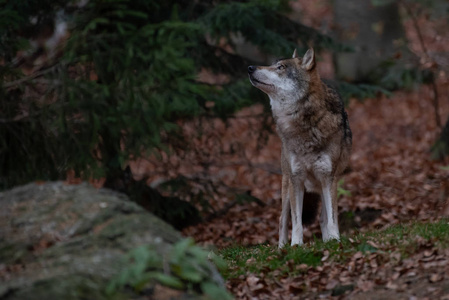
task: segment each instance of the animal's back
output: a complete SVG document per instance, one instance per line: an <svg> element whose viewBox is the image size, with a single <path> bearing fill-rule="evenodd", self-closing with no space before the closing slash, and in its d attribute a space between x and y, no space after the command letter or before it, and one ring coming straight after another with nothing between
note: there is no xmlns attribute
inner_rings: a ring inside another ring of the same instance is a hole
<svg viewBox="0 0 449 300"><path fill-rule="evenodd" d="M326 94L325 100L326 104L326 108L334 114L338 116L337 126L339 134L336 136L340 136L341 140L339 144L340 152L339 158L337 164L341 164L335 169L337 176L341 174L347 166L349 158L352 148L352 132L350 128L348 116L346 112L344 107L344 103L340 95L336 89L327 83L323 82L325 88Z"/></svg>
<svg viewBox="0 0 449 300"><path fill-rule="evenodd" d="M349 124L348 116L344 108L344 103L342 99L340 94L338 93L337 89L327 82L322 81L323 86L324 85L326 93L326 98L327 109L333 112L333 113L341 115L341 121L340 125L342 129L343 133L344 143L351 146L352 144L352 133Z"/></svg>

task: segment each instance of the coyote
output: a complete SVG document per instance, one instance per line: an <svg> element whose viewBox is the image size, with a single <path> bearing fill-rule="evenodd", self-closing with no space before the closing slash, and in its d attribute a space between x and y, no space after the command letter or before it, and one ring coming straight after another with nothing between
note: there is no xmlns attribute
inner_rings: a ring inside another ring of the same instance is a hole
<svg viewBox="0 0 449 300"><path fill-rule="evenodd" d="M352 135L343 102L337 92L321 80L317 70L314 49L309 49L302 58L298 57L296 48L291 59L282 59L270 66L248 66L248 72L250 81L252 85L266 93L269 97L276 128L282 143L281 163L282 169L282 210L279 225L279 247L284 246L288 241L288 229L289 213L291 209L292 227L292 236L291 245L303 244L303 203L306 211L308 204L317 207L319 198L323 199L320 220L323 241L340 238L338 223L337 188L339 178L347 166L352 146ZM304 217L314 220L315 214Z"/></svg>

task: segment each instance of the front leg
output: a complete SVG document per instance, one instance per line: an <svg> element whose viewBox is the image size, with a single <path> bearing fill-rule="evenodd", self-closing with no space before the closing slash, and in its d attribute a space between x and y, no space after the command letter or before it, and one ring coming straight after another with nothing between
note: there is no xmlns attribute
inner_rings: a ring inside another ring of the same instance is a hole
<svg viewBox="0 0 449 300"><path fill-rule="evenodd" d="M288 241L288 223L290 211L290 179L288 175L283 175L282 180L282 210L281 215L279 221L279 248L282 248Z"/></svg>
<svg viewBox="0 0 449 300"><path fill-rule="evenodd" d="M291 245L303 245L303 235L302 216L304 193L304 184L294 176L291 180L291 190L290 188L291 195L290 200L292 216L292 238Z"/></svg>
<svg viewBox="0 0 449 300"><path fill-rule="evenodd" d="M331 239L335 239L339 240L340 238L339 230L338 225L338 217L337 194L336 190L337 188L336 179L331 179L322 181L322 204L325 211L325 222L322 221L322 228L324 225L325 229L323 232L323 240L326 241ZM322 217L324 212L322 210Z"/></svg>

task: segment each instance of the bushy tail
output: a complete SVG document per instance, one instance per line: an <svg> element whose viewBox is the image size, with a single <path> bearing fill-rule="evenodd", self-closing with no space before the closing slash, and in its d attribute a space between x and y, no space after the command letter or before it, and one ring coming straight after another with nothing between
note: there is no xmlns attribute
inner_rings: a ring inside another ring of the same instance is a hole
<svg viewBox="0 0 449 300"><path fill-rule="evenodd" d="M319 203L321 198L319 194L315 193L305 192L304 196L303 207L302 221L304 225L309 225L313 223L314 222L318 212Z"/></svg>

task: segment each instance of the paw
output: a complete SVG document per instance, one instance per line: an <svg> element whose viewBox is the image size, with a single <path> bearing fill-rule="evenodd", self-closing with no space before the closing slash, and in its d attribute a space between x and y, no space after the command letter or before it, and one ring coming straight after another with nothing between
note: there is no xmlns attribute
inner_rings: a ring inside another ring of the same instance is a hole
<svg viewBox="0 0 449 300"><path fill-rule="evenodd" d="M338 235L329 235L326 237L323 236L323 241L327 242L325 241L335 240L340 241L340 236Z"/></svg>
<svg viewBox="0 0 449 300"><path fill-rule="evenodd" d="M302 245L303 243L303 230L302 226L297 226L297 227L293 229L292 234L292 238L291 245Z"/></svg>
<svg viewBox="0 0 449 300"><path fill-rule="evenodd" d="M292 238L291 246L299 245L299 246L303 245L303 240L301 239L297 240L293 240Z"/></svg>
<svg viewBox="0 0 449 300"><path fill-rule="evenodd" d="M321 226L322 237L324 241L329 240L329 235L327 230L327 226L324 222L324 224L322 223L320 224Z"/></svg>
<svg viewBox="0 0 449 300"><path fill-rule="evenodd" d="M283 237L279 239L279 243L278 246L279 248L283 248L288 242L288 238L287 237Z"/></svg>
<svg viewBox="0 0 449 300"><path fill-rule="evenodd" d="M323 241L328 241L333 239L340 240L340 236L338 227L334 225L335 226L327 226L327 230L323 230L328 232L327 233L326 236L323 231Z"/></svg>

